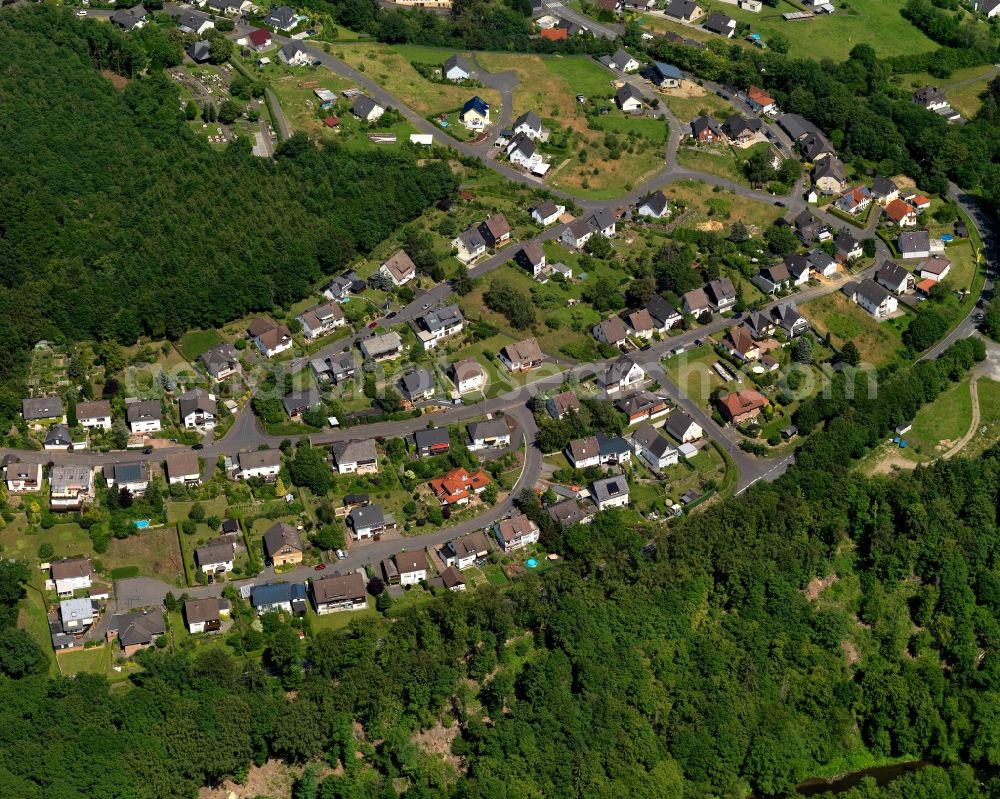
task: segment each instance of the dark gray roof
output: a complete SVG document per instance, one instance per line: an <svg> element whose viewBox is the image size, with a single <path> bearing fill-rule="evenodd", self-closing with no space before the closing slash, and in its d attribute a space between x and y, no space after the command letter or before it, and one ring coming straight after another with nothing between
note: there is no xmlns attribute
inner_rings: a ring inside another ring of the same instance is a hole
<svg viewBox="0 0 1000 799"><path fill-rule="evenodd" d="M144 611L133 611L127 614L117 614L110 620L109 629L117 630L119 639L123 646L150 644L158 637L165 634L165 625L162 611L158 609Z"/></svg>
<svg viewBox="0 0 1000 799"><path fill-rule="evenodd" d="M707 129L712 131L714 135L721 136L721 129L719 123L711 115L705 115L697 118L691 122L692 133L697 137L703 130Z"/></svg>
<svg viewBox="0 0 1000 799"><path fill-rule="evenodd" d="M735 298L736 292L734 287L730 278L725 277L712 281L705 286L706 290L717 306L723 299Z"/></svg>
<svg viewBox="0 0 1000 799"><path fill-rule="evenodd" d="M471 252L485 246L485 240L478 230L478 226L474 225L459 233L459 238L467 249Z"/></svg>
<svg viewBox="0 0 1000 799"><path fill-rule="evenodd" d="M746 131L756 132L762 129L762 124L756 117L747 118L735 112L722 123L722 131L730 138L737 138Z"/></svg>
<svg viewBox="0 0 1000 799"><path fill-rule="evenodd" d="M898 238L900 249L904 252L918 252L929 251L930 243L930 239L928 231L909 231L900 233Z"/></svg>
<svg viewBox="0 0 1000 799"><path fill-rule="evenodd" d="M113 466L112 473L116 484L129 483L138 483L148 481L148 468L146 462L131 462L133 463L115 464Z"/></svg>
<svg viewBox="0 0 1000 799"><path fill-rule="evenodd" d="M664 429L678 440L682 439L687 430L695 422L692 418L680 410L674 410L667 418L664 424Z"/></svg>
<svg viewBox="0 0 1000 799"><path fill-rule="evenodd" d="M838 251L842 252L846 254L856 249L859 243L848 231L841 231L835 238L834 243Z"/></svg>
<svg viewBox="0 0 1000 799"><path fill-rule="evenodd" d="M428 312L419 318L419 322L428 332L433 332L454 326L460 322L464 321L464 317L458 305L454 304Z"/></svg>
<svg viewBox="0 0 1000 799"><path fill-rule="evenodd" d="M238 362L239 356L235 348L230 344L226 343L222 343L211 348L201 355L200 359L208 372L214 375L233 364Z"/></svg>
<svg viewBox="0 0 1000 799"><path fill-rule="evenodd" d="M416 431L413 435L414 441L418 448L431 447L437 445L450 443L450 435L447 428L442 427L440 428L433 428Z"/></svg>
<svg viewBox="0 0 1000 799"><path fill-rule="evenodd" d="M594 481L591 486L591 492L598 504L604 501L629 494L628 481L624 475L619 475Z"/></svg>
<svg viewBox="0 0 1000 799"><path fill-rule="evenodd" d="M435 383L433 375L427 369L418 369L404 375L400 382L405 396L409 399L434 389Z"/></svg>
<svg viewBox="0 0 1000 799"><path fill-rule="evenodd" d="M510 435L510 430L506 421L500 417L495 419L469 424L467 429L470 436L473 440L505 436Z"/></svg>
<svg viewBox="0 0 1000 799"><path fill-rule="evenodd" d="M563 526L583 522L592 518L596 508L590 503L585 504L575 499L568 499L548 507L547 511L552 518Z"/></svg>
<svg viewBox="0 0 1000 799"><path fill-rule="evenodd" d="M894 192L898 191L897 185L890 179L880 175L876 175L873 179L871 192L878 197L884 197L890 195Z"/></svg>
<svg viewBox="0 0 1000 799"><path fill-rule="evenodd" d="M269 606L284 603L290 603L305 599L305 589L302 583L294 583L280 582L253 586L251 590L251 604L255 607Z"/></svg>
<svg viewBox="0 0 1000 799"><path fill-rule="evenodd" d="M846 181L846 173L844 165L836 155L829 155L818 162L815 167L813 177L814 181L824 177L831 177L841 182Z"/></svg>
<svg viewBox="0 0 1000 799"><path fill-rule="evenodd" d="M521 153L522 157L526 158L530 158L536 153L536 147L532 139L522 132L515 135L511 142L512 147L510 151L512 155L516 151Z"/></svg>
<svg viewBox="0 0 1000 799"><path fill-rule="evenodd" d="M639 203L639 207L648 207L658 216L662 215L666 209L668 202L666 197L662 191L656 191L647 196Z"/></svg>
<svg viewBox="0 0 1000 799"><path fill-rule="evenodd" d="M808 134L818 132L818 129L812 122L797 114L791 113L785 113L777 119L779 125L793 140L797 140L802 137Z"/></svg>
<svg viewBox="0 0 1000 799"><path fill-rule="evenodd" d="M884 260L876 272L876 279L881 281L883 280L893 285L898 285L911 276L911 273L900 265L890 260Z"/></svg>
<svg viewBox="0 0 1000 799"><path fill-rule="evenodd" d="M652 296L647 302L645 307L652 318L662 323L666 323L679 317L679 313L676 308L659 294Z"/></svg>
<svg viewBox="0 0 1000 799"><path fill-rule="evenodd" d="M160 400L145 400L126 404L126 418L129 423L152 420L160 420L162 409Z"/></svg>
<svg viewBox="0 0 1000 799"><path fill-rule="evenodd" d="M472 70L472 67L468 60L461 55L455 54L446 59L443 66L445 74L454 67L456 66L467 74L471 74Z"/></svg>
<svg viewBox="0 0 1000 799"><path fill-rule="evenodd" d="M292 22L297 13L291 8L287 6L279 6L271 8L265 19L266 22L280 24L285 27Z"/></svg>
<svg viewBox="0 0 1000 799"><path fill-rule="evenodd" d="M300 52L305 52L304 48L297 42L293 41L294 42L289 42L282 47L279 52L287 60L292 60Z"/></svg>
<svg viewBox="0 0 1000 799"><path fill-rule="evenodd" d="M643 423L631 434L634 441L653 454L658 459L664 456L669 450L673 449L672 445L649 423Z"/></svg>
<svg viewBox="0 0 1000 799"><path fill-rule="evenodd" d="M541 121L537 114L533 111L527 111L516 119L513 124L513 128L516 130L520 125L526 125L532 129L537 131L541 129Z"/></svg>
<svg viewBox="0 0 1000 799"><path fill-rule="evenodd" d="M23 418L27 421L38 419L55 418L63 416L64 412L61 398L57 396L46 396L48 397L28 398L22 400L22 412Z"/></svg>
<svg viewBox="0 0 1000 799"><path fill-rule="evenodd" d="M806 159L811 160L817 159L825 154L833 155L835 151L833 146L825 136L820 131L814 131L806 134L799 142L800 148L803 155Z"/></svg>
<svg viewBox="0 0 1000 799"><path fill-rule="evenodd" d="M636 60L623 48L619 48L613 55L611 58L611 62L619 69L623 69L625 64L630 60Z"/></svg>
<svg viewBox="0 0 1000 799"><path fill-rule="evenodd" d="M72 438L68 427L64 424L56 424L50 429L45 437L44 442L44 446L68 446L72 444Z"/></svg>
<svg viewBox="0 0 1000 799"><path fill-rule="evenodd" d="M217 411L215 401L211 399L209 393L203 389L195 389L186 392L179 397L179 410L182 421L187 415L200 411L213 414Z"/></svg>
<svg viewBox="0 0 1000 799"><path fill-rule="evenodd" d="M197 564L201 567L208 565L228 562L233 560L234 556L234 544L230 541L219 539L202 546L195 549L195 557Z"/></svg>
<svg viewBox="0 0 1000 799"><path fill-rule="evenodd" d="M377 108L382 108L379 104L365 95L360 95L355 98L352 107L352 113L361 118L367 118L372 111Z"/></svg>
<svg viewBox="0 0 1000 799"><path fill-rule="evenodd" d="M361 529L381 526L385 520L383 510L381 505L374 504L354 508L349 515L352 526L356 529Z"/></svg>
<svg viewBox="0 0 1000 799"><path fill-rule="evenodd" d="M616 91L615 98L616 102L620 105L630 99L634 99L644 103L645 101L641 93L631 83L626 83Z"/></svg>
<svg viewBox="0 0 1000 799"><path fill-rule="evenodd" d="M771 312L776 322L780 324L786 329L790 329L802 318L793 302L776 306Z"/></svg>
<svg viewBox="0 0 1000 799"><path fill-rule="evenodd" d="M670 0L664 6L663 11L665 15L679 19L686 19L690 17L696 7L696 3L691 0Z"/></svg>
<svg viewBox="0 0 1000 799"><path fill-rule="evenodd" d="M708 17L703 24L704 29L717 34L729 34L732 30L730 23L734 21L729 17L719 12L713 12Z"/></svg>
<svg viewBox="0 0 1000 799"><path fill-rule="evenodd" d="M858 284L856 288L856 292L859 297L863 298L873 305L881 305L890 295L887 289L870 279L865 279Z"/></svg>
<svg viewBox="0 0 1000 799"><path fill-rule="evenodd" d="M302 552L303 546L301 536L295 528L284 522L278 522L265 532L263 540L266 553L271 556L278 552L283 546L288 545Z"/></svg>
<svg viewBox="0 0 1000 799"><path fill-rule="evenodd" d="M284 407L287 414L291 416L317 406L322 402L322 398L320 394L316 389L310 388L304 390L294 391L285 396L282 401Z"/></svg>
<svg viewBox="0 0 1000 799"><path fill-rule="evenodd" d="M620 456L630 451L627 442L619 436L609 437L599 433L596 436L600 457L605 458L613 456Z"/></svg>
<svg viewBox="0 0 1000 799"><path fill-rule="evenodd" d="M207 40L202 40L193 43L189 48L188 52L192 59L198 62L206 61L210 56L211 52L211 43Z"/></svg>

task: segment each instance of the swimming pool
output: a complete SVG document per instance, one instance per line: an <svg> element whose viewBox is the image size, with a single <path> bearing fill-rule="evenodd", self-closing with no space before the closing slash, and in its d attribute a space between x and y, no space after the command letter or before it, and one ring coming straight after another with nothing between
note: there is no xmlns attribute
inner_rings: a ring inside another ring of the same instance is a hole
<svg viewBox="0 0 1000 799"><path fill-rule="evenodd" d="M133 522L134 526L138 529L144 529L148 528L150 524L150 520L137 520Z"/></svg>
<svg viewBox="0 0 1000 799"><path fill-rule="evenodd" d="M538 566L538 562L536 558L531 558L526 561L526 565L529 569L533 569Z"/></svg>

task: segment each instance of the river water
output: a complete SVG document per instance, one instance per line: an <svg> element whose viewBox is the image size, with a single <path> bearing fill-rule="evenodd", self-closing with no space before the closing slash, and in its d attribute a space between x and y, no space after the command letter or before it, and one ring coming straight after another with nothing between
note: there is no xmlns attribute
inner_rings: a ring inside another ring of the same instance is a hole
<svg viewBox="0 0 1000 799"><path fill-rule="evenodd" d="M905 774L916 771L929 764L925 761L911 761L870 768L844 774L831 779L817 778L810 778L799 785L796 790L800 796L817 796L823 794L834 794L843 792L858 785L865 777L870 777L879 785L884 785Z"/></svg>

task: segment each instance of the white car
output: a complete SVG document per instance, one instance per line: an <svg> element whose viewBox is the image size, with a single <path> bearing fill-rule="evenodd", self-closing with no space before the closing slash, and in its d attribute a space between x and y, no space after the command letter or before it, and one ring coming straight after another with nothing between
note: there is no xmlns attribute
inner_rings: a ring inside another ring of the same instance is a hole
<svg viewBox="0 0 1000 799"><path fill-rule="evenodd" d="M76 12L76 16L80 17L84 17L87 16L87 11L84 9L78 9Z"/></svg>
<svg viewBox="0 0 1000 799"><path fill-rule="evenodd" d="M345 552L341 549L337 549L336 552L337 558L341 560L346 558L347 557Z"/></svg>

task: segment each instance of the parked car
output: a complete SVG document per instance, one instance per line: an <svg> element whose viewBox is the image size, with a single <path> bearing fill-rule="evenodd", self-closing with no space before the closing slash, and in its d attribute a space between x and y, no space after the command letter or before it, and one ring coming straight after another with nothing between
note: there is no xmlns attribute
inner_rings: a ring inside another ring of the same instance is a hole
<svg viewBox="0 0 1000 799"><path fill-rule="evenodd" d="M193 451L194 450L200 450L204 449L204 444L202 443L197 443L192 446Z"/></svg>
<svg viewBox="0 0 1000 799"><path fill-rule="evenodd" d="M378 325L378 321L374 321L368 324L368 329L375 329Z"/></svg>
<svg viewBox="0 0 1000 799"><path fill-rule="evenodd" d="M336 555L338 559L344 559L347 557L345 552L341 549L337 549L336 551Z"/></svg>
<svg viewBox="0 0 1000 799"><path fill-rule="evenodd" d="M146 447L142 449L142 454L147 455L152 454L152 450L153 451L151 447Z"/></svg>
<svg viewBox="0 0 1000 799"><path fill-rule="evenodd" d="M422 306L422 310L427 311L425 310L429 310L430 306L431 308L430 303L424 303Z"/></svg>
<svg viewBox="0 0 1000 799"><path fill-rule="evenodd" d="M327 567L325 563L318 563L314 568L315 571L322 571L326 569Z"/></svg>

